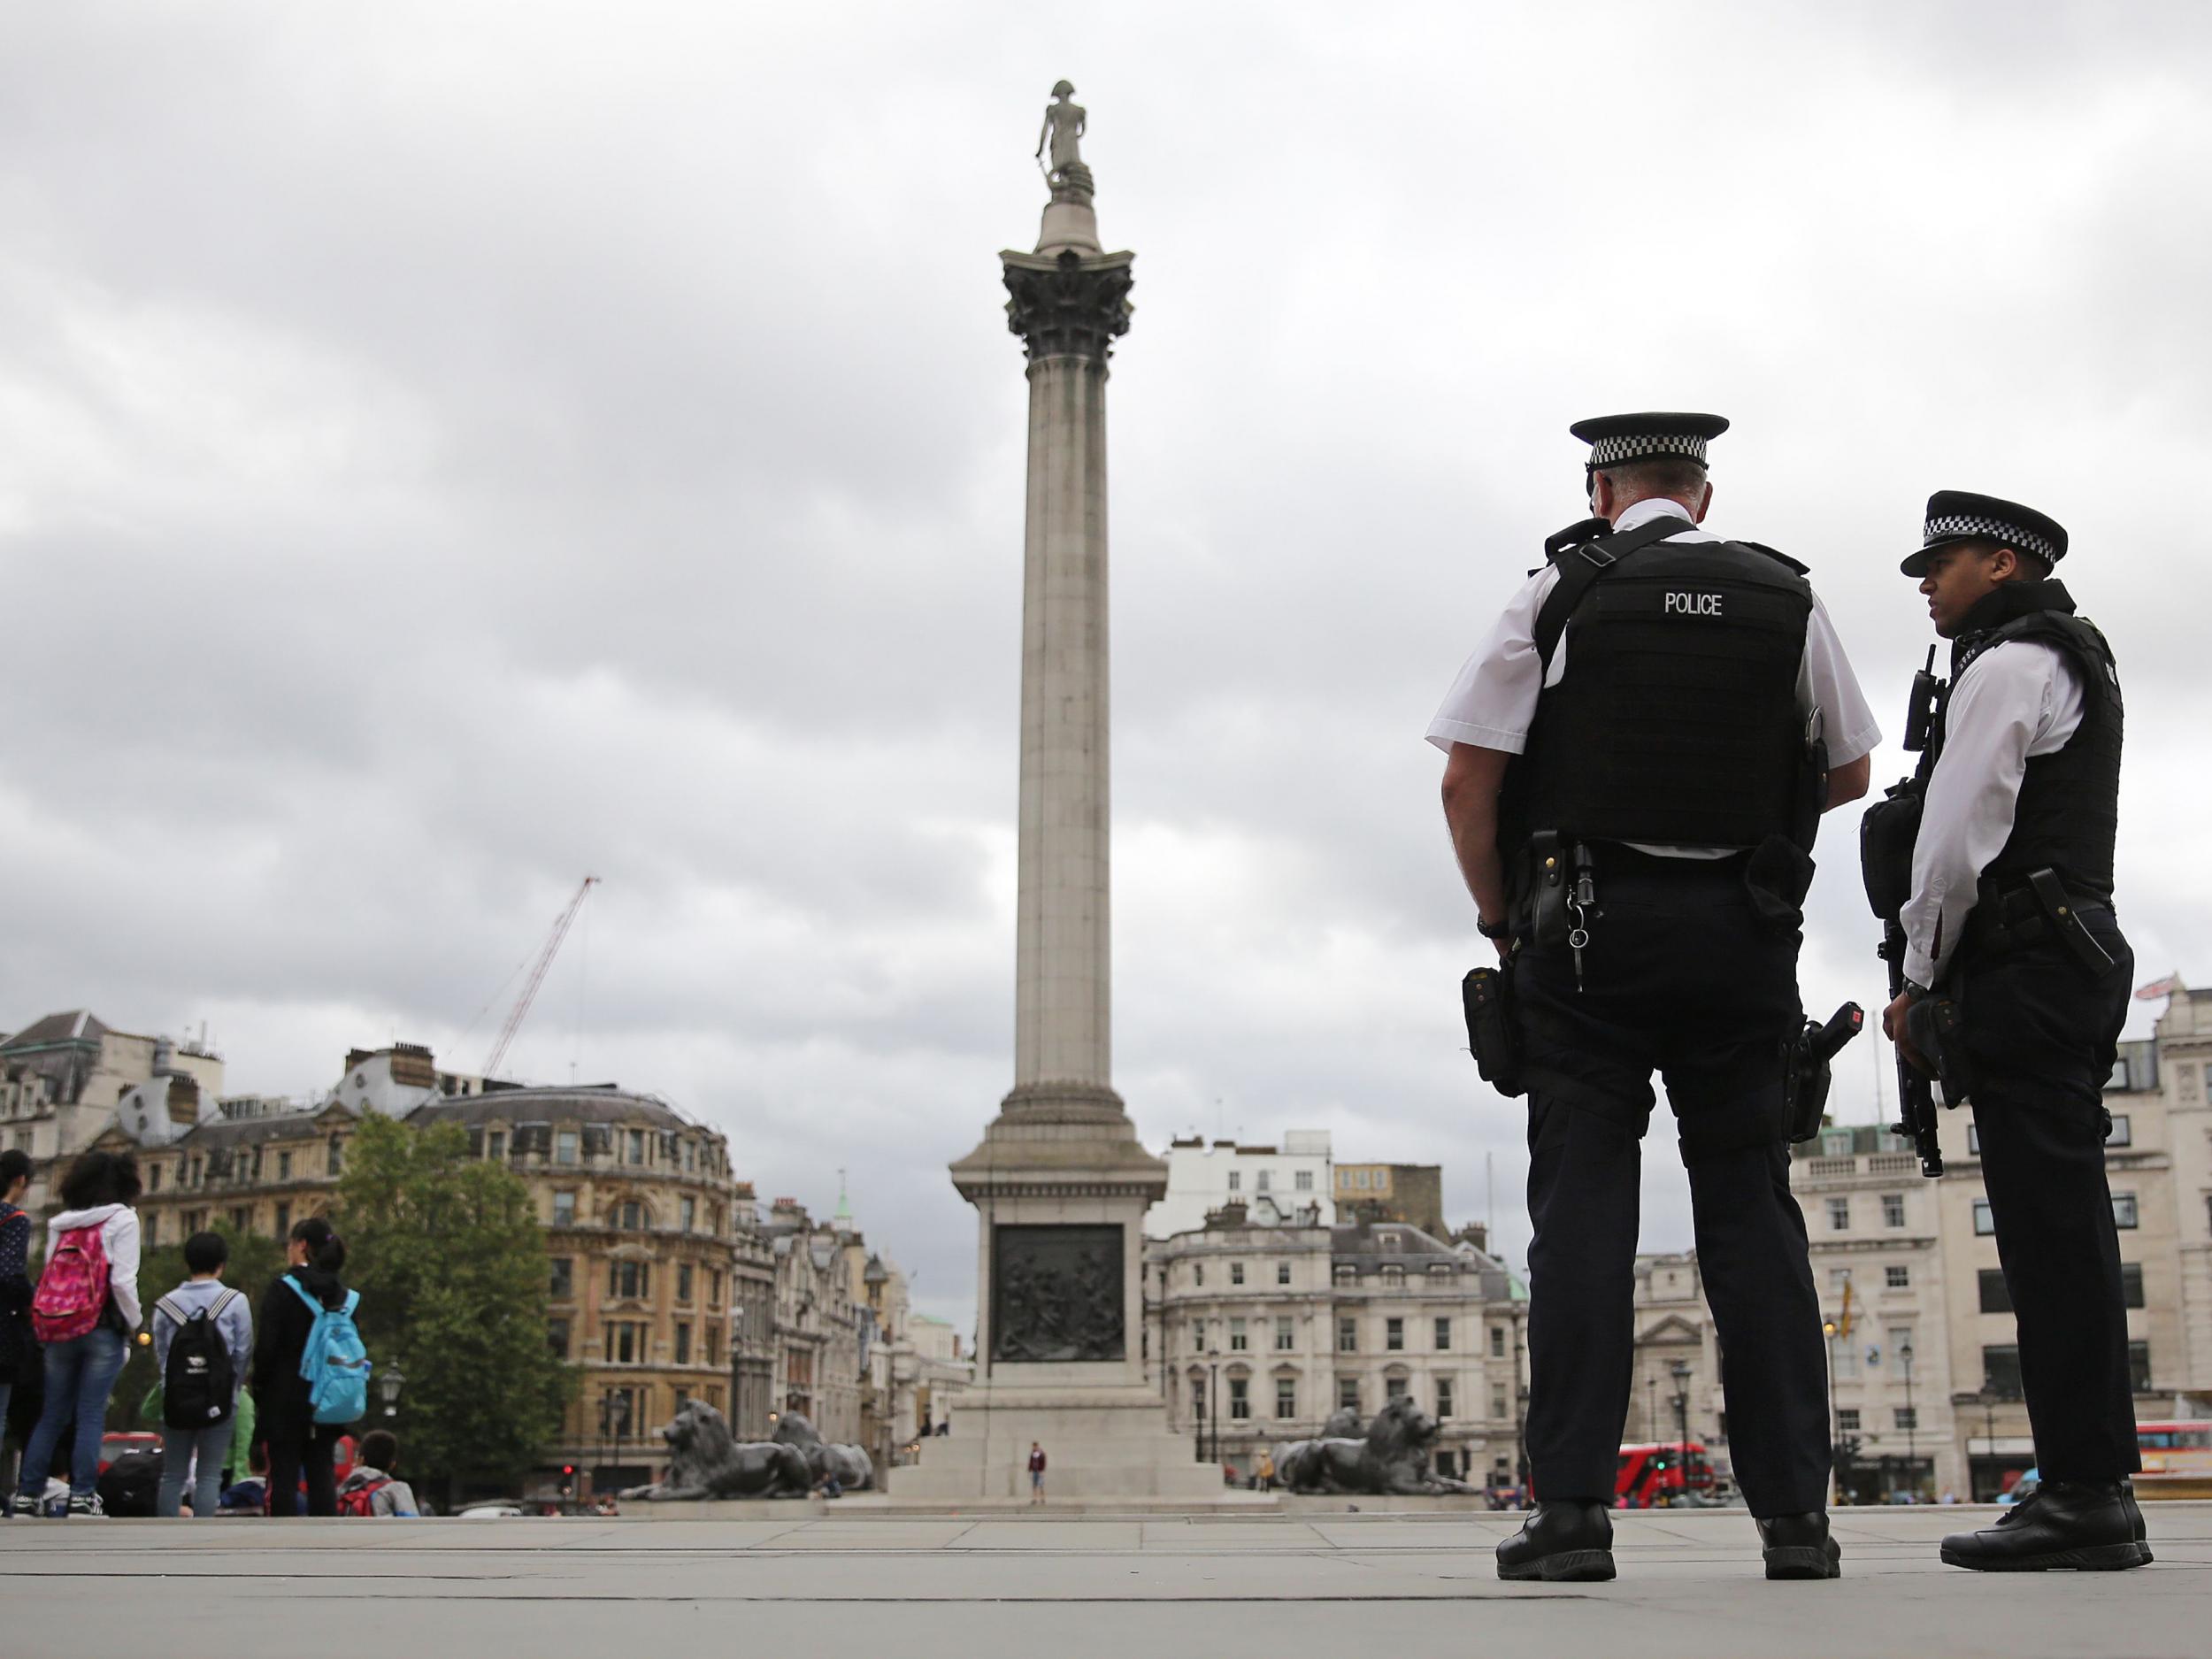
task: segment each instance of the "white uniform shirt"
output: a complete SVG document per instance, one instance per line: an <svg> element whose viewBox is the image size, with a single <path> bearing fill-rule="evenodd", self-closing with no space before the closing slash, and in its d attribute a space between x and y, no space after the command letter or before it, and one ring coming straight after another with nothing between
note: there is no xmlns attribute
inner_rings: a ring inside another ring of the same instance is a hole
<svg viewBox="0 0 2212 1659"><path fill-rule="evenodd" d="M1557 566L1548 563L1516 594L1485 640L1465 663L1427 730L1428 741L1448 752L1455 742L1515 754L1524 752L1541 690L1562 682L1567 668L1568 636L1563 632L1542 677L1533 630L1542 605L1559 580ZM1880 732L1824 607L1816 595L1809 616L1797 686L1799 708L1808 715L1819 711L1832 770L1869 755L1880 741ZM1687 509L1671 499L1649 498L1632 504L1613 524L1615 534L1631 531L1665 513L1682 518L1683 529L1663 539L1668 541L1716 541L1723 539L1694 524ZM1724 856L1731 849L1653 846L1642 849L1664 855Z"/></svg>
<svg viewBox="0 0 2212 1659"><path fill-rule="evenodd" d="M1929 782L1913 857L1912 894L1899 918L1907 935L1904 976L1924 987L1935 985L1975 905L1979 873L2001 852L2012 829L2027 759L2055 752L2074 734L2083 720L2084 695L2076 670L2061 649L2039 641L2014 640L1985 650L1956 678L1947 712L1943 748Z"/></svg>

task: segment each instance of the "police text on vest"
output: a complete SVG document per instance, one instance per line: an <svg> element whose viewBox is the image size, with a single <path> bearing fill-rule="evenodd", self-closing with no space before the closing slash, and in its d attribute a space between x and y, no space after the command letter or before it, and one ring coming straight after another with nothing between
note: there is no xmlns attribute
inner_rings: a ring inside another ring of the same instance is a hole
<svg viewBox="0 0 2212 1659"><path fill-rule="evenodd" d="M1670 592L1664 595L1664 612L1718 618L1722 615L1722 595L1718 594L1697 594Z"/></svg>

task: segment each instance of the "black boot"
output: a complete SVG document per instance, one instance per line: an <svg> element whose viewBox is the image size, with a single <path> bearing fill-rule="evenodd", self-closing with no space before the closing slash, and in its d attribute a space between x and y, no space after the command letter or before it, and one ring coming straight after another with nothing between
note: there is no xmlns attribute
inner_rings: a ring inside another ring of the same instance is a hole
<svg viewBox="0 0 2212 1659"><path fill-rule="evenodd" d="M2124 1479L2120 1482L2123 1506L2130 1517L2133 1539L2139 1545L2147 1542L2147 1527L2136 1499L2131 1480ZM2147 1548L2142 1558L2147 1563L2154 1558Z"/></svg>
<svg viewBox="0 0 2212 1659"><path fill-rule="evenodd" d="M2090 1571L2118 1571L2148 1563L2152 1555L2137 1532L2141 1519L2122 1482L2117 1480L2046 1484L1989 1529L1945 1537L1939 1554L1946 1563L1979 1571L2039 1571L2060 1568Z"/></svg>
<svg viewBox="0 0 2212 1659"><path fill-rule="evenodd" d="M1509 1580L1583 1581L1610 1580L1617 1575L1610 1548L1612 1533L1609 1515L1604 1504L1594 1502L1541 1502L1517 1532L1496 1547L1500 1578Z"/></svg>
<svg viewBox="0 0 2212 1659"><path fill-rule="evenodd" d="M1840 1548L1830 1536L1828 1517L1819 1510L1807 1513L1757 1519L1756 1523L1762 1540L1766 1577L1770 1580L1835 1578L1840 1577Z"/></svg>

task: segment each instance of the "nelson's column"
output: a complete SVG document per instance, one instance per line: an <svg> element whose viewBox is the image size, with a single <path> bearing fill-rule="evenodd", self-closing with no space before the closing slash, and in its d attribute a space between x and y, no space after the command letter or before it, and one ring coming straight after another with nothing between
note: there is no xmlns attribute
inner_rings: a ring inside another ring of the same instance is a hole
<svg viewBox="0 0 2212 1659"><path fill-rule="evenodd" d="M1010 329L1025 342L1029 400L1021 693L1015 1083L976 1149L950 1166L956 1190L979 1210L978 1383L960 1396L950 1436L925 1441L921 1464L896 1471L897 1494L942 1500L1020 1495L1032 1441L1047 1449L1052 1497L1218 1497L1219 1472L1193 1462L1191 1442L1166 1429L1164 1402L1144 1380L1141 1217L1165 1192L1166 1165L1142 1148L1110 1082L1106 434L1104 396L1110 344L1130 326L1133 254L1101 251L1089 171L1079 156L1085 116L1064 81L1055 88L1038 150L1049 150L1049 197L1036 251L1002 253Z"/></svg>

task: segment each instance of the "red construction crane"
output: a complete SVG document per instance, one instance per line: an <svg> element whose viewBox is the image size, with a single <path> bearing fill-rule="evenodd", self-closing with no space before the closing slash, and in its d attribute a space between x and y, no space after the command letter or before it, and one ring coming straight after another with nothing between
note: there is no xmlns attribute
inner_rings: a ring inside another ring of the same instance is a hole
<svg viewBox="0 0 2212 1659"><path fill-rule="evenodd" d="M588 875L569 904L557 921L518 999L509 1013L481 1071L485 1078L492 1077L518 1032L567 933L591 887L598 883L598 877Z"/></svg>

